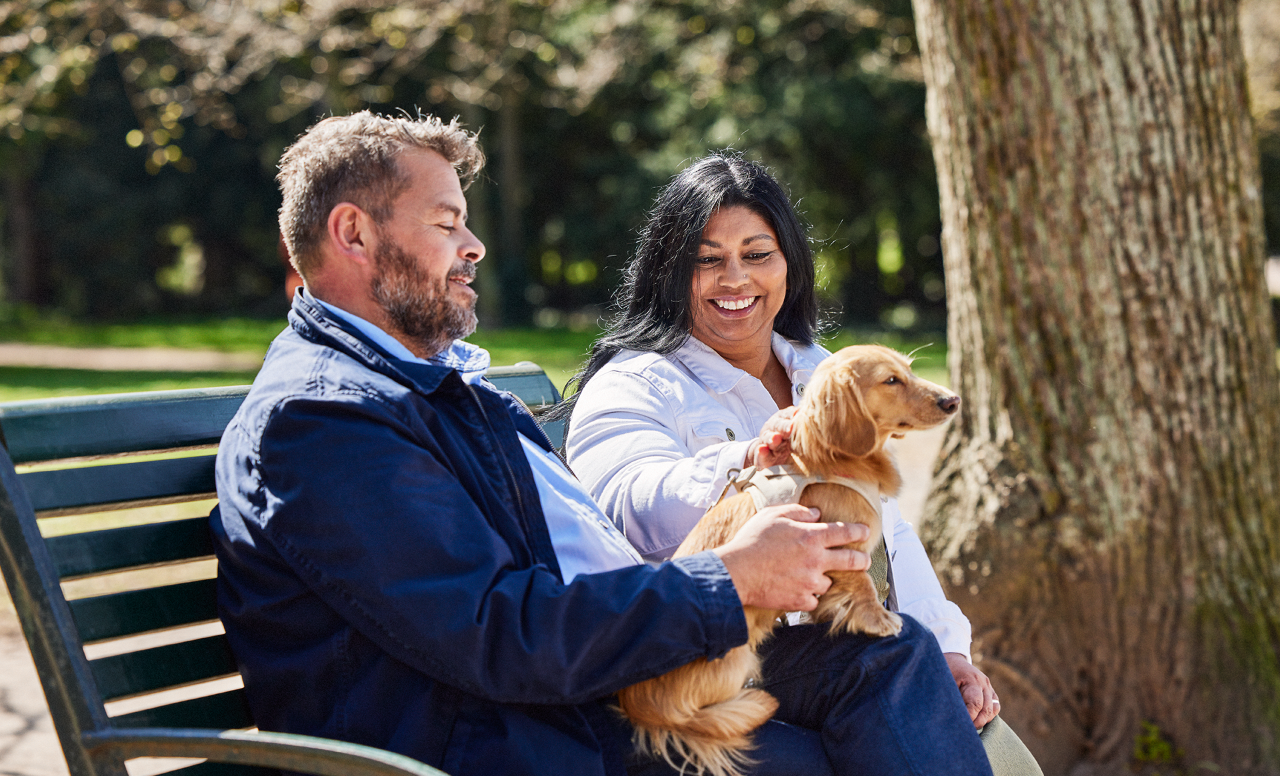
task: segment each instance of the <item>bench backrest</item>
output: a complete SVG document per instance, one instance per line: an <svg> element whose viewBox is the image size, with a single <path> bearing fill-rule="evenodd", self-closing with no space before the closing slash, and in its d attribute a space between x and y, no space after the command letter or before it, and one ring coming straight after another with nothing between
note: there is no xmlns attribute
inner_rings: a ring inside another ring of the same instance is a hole
<svg viewBox="0 0 1280 776"><path fill-rule="evenodd" d="M119 763L105 762L86 749L81 738L87 732L126 728L248 728L253 727L235 663L217 617L213 549L206 519L213 502L215 445L247 393L248 386L31 401L0 405L0 428L8 453L0 452L0 562L31 650L72 774L122 773ZM558 391L536 364L491 368L489 378L537 411L559 400ZM201 772L249 772L245 767L210 762L194 767ZM560 446L563 426L547 425L553 444Z"/></svg>

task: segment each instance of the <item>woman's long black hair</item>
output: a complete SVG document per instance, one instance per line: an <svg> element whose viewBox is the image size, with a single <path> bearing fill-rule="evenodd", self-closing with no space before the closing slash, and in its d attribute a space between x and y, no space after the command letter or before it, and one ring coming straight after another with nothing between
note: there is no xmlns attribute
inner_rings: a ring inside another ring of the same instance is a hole
<svg viewBox="0 0 1280 776"><path fill-rule="evenodd" d="M576 385L576 392L550 411L550 418L568 420L578 396L595 374L622 349L668 354L678 349L690 334L692 319L692 285L694 265L703 231L714 212L721 207L746 206L769 222L778 237L779 246L787 262L787 292L772 329L805 345L812 344L819 325L813 260L807 236L786 192L764 167L733 152L719 152L699 160L674 177L659 194L641 234L634 258L628 263L616 300L617 313L593 347L587 364L566 385L566 393Z"/></svg>

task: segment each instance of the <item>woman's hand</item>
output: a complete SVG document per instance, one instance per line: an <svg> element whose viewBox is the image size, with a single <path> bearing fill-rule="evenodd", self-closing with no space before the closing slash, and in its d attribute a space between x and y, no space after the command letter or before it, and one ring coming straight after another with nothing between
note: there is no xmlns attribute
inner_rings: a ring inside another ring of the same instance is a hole
<svg viewBox="0 0 1280 776"><path fill-rule="evenodd" d="M756 440L749 446L744 461L744 467L755 466L759 468L766 468L787 463L791 456L790 438L792 431L792 418L797 408L791 406L778 411L765 422Z"/></svg>
<svg viewBox="0 0 1280 776"><path fill-rule="evenodd" d="M958 685L963 700L976 728L982 728L996 716L1000 709L1000 702L987 676L973 665L961 653L945 652L944 657Z"/></svg>

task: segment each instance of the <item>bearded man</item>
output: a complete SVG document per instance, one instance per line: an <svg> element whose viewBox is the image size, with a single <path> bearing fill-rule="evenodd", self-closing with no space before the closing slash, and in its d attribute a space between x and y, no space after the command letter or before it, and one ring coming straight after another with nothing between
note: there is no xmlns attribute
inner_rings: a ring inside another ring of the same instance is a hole
<svg viewBox="0 0 1280 776"><path fill-rule="evenodd" d="M812 609L832 569L866 569L868 556L840 546L867 537L863 525L819 524L811 510L795 505L764 509L728 545L654 567L645 564L579 486L523 405L483 381L488 354L459 340L475 329L473 278L485 248L467 226L464 188L484 162L474 135L433 118L386 118L364 113L324 120L303 135L281 158L281 230L305 286L294 297L289 328L274 341L253 388L223 437L217 460L218 508L211 517L219 563L219 607L259 728L349 740L403 753L456 774L622 774L673 772L665 761L634 754L629 729L611 707L616 690L700 657L714 659L747 640L743 604L783 610ZM778 670L794 672L797 702L779 711L798 725L769 722L757 733L756 773L990 774L986 759L936 642L920 625L910 621L897 639L777 637Z"/></svg>

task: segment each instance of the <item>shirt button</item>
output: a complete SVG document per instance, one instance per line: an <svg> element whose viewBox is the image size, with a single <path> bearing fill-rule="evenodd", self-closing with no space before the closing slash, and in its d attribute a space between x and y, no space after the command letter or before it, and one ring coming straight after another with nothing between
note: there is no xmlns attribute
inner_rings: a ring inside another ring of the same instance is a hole
<svg viewBox="0 0 1280 776"><path fill-rule="evenodd" d="M796 388L798 395L803 396L805 391L805 385L802 383L797 384Z"/></svg>
<svg viewBox="0 0 1280 776"><path fill-rule="evenodd" d="M725 432L728 440L731 441L736 441L736 436L734 432L731 428L726 428Z"/></svg>

